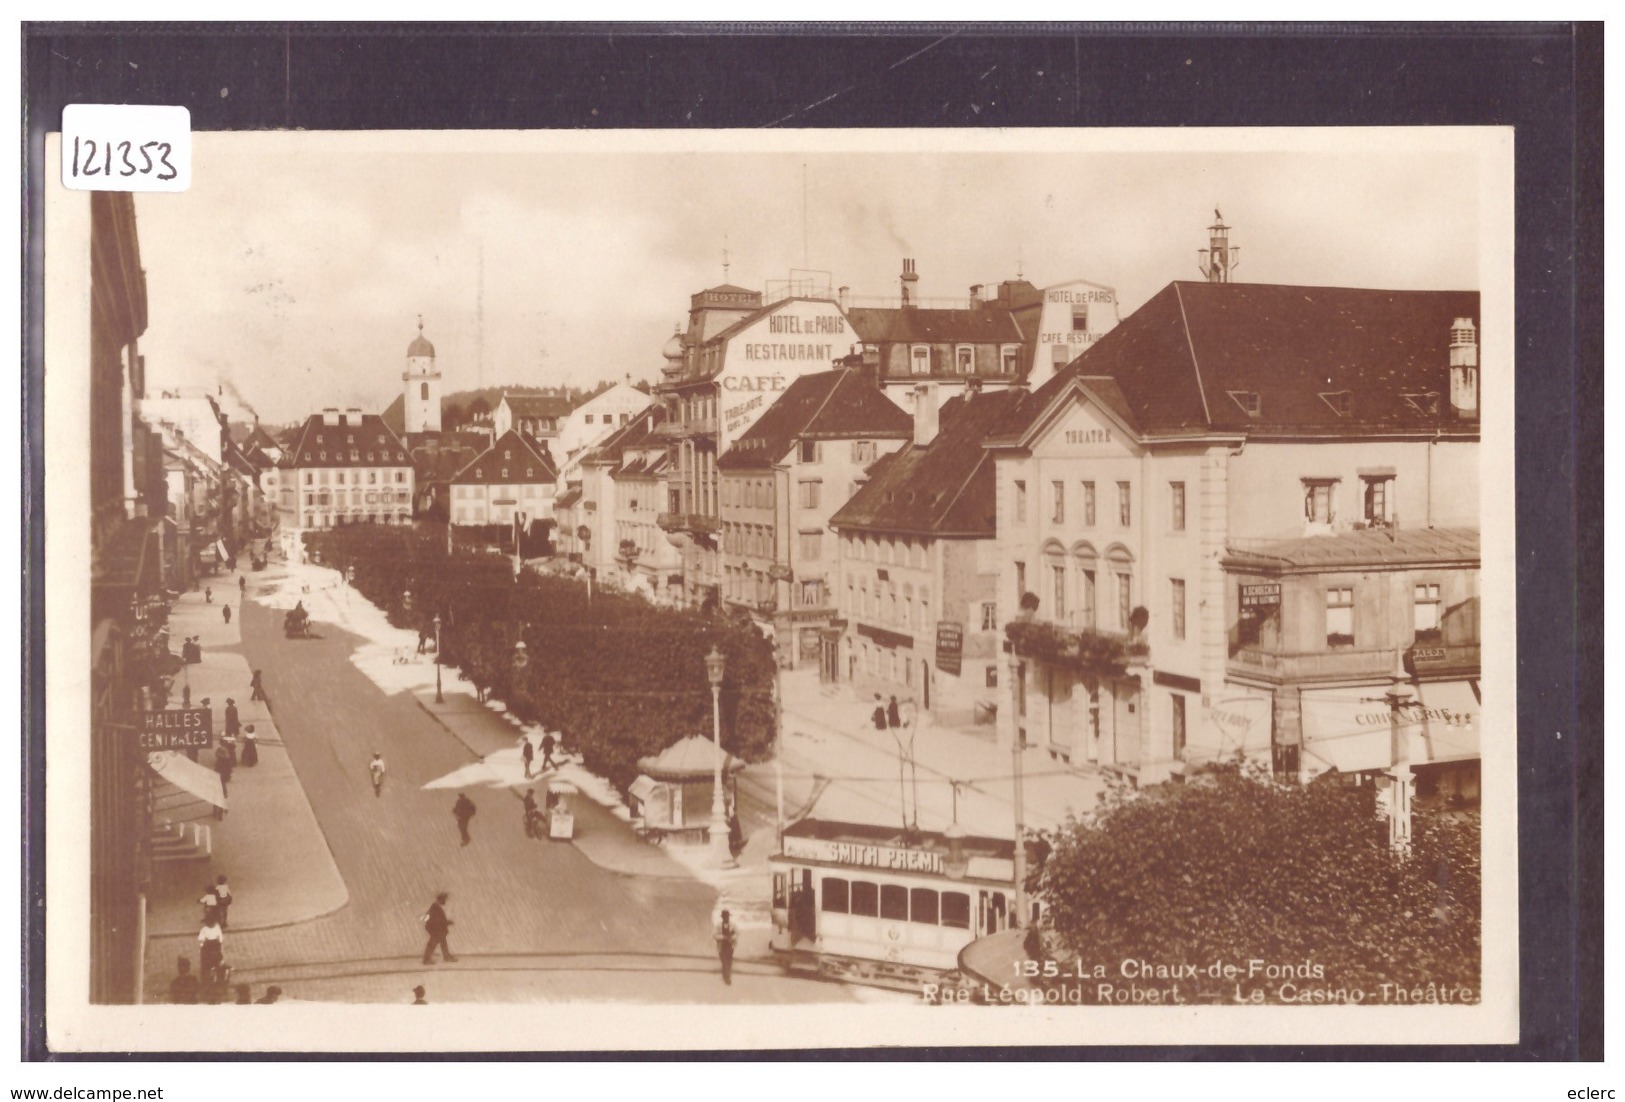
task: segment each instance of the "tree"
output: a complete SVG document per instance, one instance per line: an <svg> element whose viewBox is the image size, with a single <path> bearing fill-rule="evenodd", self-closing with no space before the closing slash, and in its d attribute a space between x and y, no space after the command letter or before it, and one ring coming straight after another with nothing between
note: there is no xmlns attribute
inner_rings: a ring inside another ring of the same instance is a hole
<svg viewBox="0 0 1625 1102"><path fill-rule="evenodd" d="M1138 792L1114 788L1095 813L1042 836L1044 855L1031 883L1047 905L1051 929L1045 940L1048 954L1103 966L1119 982L1124 960L1198 966L1200 975L1181 978L1182 1001L1231 999L1240 992L1271 1002L1294 1001L1306 990L1359 991L1369 1001L1382 1001L1382 985L1469 987L1475 1000L1480 982L1480 858L1478 821L1417 810L1411 854L1395 854L1375 813L1373 790L1325 778L1305 786L1274 781L1256 771L1228 763L1190 782ZM1239 976L1209 969L1215 962L1239 967Z"/></svg>

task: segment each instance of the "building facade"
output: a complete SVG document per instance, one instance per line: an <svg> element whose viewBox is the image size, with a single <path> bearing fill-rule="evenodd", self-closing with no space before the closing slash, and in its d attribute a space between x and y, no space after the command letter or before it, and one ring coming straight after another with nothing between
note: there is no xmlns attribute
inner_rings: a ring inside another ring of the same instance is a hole
<svg viewBox="0 0 1625 1102"><path fill-rule="evenodd" d="M996 709L1000 659L996 593L998 578L993 457L981 447L984 437L1020 407L1028 395L1019 388L958 396L939 408L926 383L917 398L913 434L906 447L878 461L864 485L829 521L839 538L838 622L844 629L839 638L828 640L825 661L862 694L895 695L931 713L941 725L990 724Z"/></svg>
<svg viewBox="0 0 1625 1102"><path fill-rule="evenodd" d="M356 523L406 524L411 522L414 496L414 468L404 444L376 414L365 414L354 408L344 411L330 408L308 417L296 443L283 458L280 482L285 522L290 528L317 529Z"/></svg>
<svg viewBox="0 0 1625 1102"><path fill-rule="evenodd" d="M532 443L518 432L510 430L485 451L466 464L452 479L450 485L450 522L455 526L513 525L517 522L527 529L533 522L552 518L557 473L545 449Z"/></svg>
<svg viewBox="0 0 1625 1102"><path fill-rule="evenodd" d="M798 377L719 460L724 603L749 613L777 643L779 661L790 668L819 663L825 636L835 618L839 555L828 524L832 515L853 496L877 459L900 448L910 435L910 420L857 370L838 369Z"/></svg>
<svg viewBox="0 0 1625 1102"><path fill-rule="evenodd" d="M1477 466L1476 293L1376 291L1215 283L1172 283L1045 387L987 446L998 458L1000 618L1009 625L1011 685L1000 731L1076 763L1089 763L1151 782L1239 752L1311 773L1320 757L1304 757L1300 700L1324 689L1346 699L1383 698L1406 641L1395 625L1476 592ZM1441 674L1461 679L1476 656L1476 614L1456 613ZM1473 394L1452 382L1472 371ZM1356 619L1367 628L1354 635L1341 628Z"/></svg>
<svg viewBox="0 0 1625 1102"><path fill-rule="evenodd" d="M410 343L407 352L407 364L402 376L404 395L403 413L405 434L409 438L421 433L440 433L442 425L441 396L441 375L437 367L434 347L423 335L423 324L420 317L418 324L418 333Z"/></svg>
<svg viewBox="0 0 1625 1102"><path fill-rule="evenodd" d="M571 412L570 400L562 396L546 394L504 394L491 416L495 435L502 436L511 431L516 431L534 441L552 441L558 436L561 426Z"/></svg>

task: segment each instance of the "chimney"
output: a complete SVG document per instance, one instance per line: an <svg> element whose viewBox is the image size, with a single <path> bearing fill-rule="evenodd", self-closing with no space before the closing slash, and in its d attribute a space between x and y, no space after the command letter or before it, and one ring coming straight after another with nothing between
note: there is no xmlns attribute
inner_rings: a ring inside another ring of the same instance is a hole
<svg viewBox="0 0 1625 1102"><path fill-rule="evenodd" d="M348 425L353 427L362 425L362 411L357 407L348 407L345 412L344 422Z"/></svg>
<svg viewBox="0 0 1625 1102"><path fill-rule="evenodd" d="M849 286L844 285L837 288L837 303L844 309L847 304L848 295L850 290Z"/></svg>
<svg viewBox="0 0 1625 1102"><path fill-rule="evenodd" d="M335 407L328 407L323 409L322 414L322 423L326 426L336 426L340 424L340 415L339 410Z"/></svg>
<svg viewBox="0 0 1625 1102"><path fill-rule="evenodd" d="M939 411L937 397L937 385L933 383L923 383L914 388L914 445L923 447L931 444L938 433L939 427Z"/></svg>
<svg viewBox="0 0 1625 1102"><path fill-rule="evenodd" d="M901 305L906 308L914 305L914 290L919 278L916 271L914 260L906 257L903 261L903 271L900 278L901 286Z"/></svg>
<svg viewBox="0 0 1625 1102"><path fill-rule="evenodd" d="M1475 325L1470 318L1455 318L1451 324L1449 353L1450 375L1450 404L1456 416L1463 419L1476 418L1478 414L1478 344Z"/></svg>
<svg viewBox="0 0 1625 1102"><path fill-rule="evenodd" d="M981 303L983 286L982 284L970 285L969 293L970 302L974 305Z"/></svg>

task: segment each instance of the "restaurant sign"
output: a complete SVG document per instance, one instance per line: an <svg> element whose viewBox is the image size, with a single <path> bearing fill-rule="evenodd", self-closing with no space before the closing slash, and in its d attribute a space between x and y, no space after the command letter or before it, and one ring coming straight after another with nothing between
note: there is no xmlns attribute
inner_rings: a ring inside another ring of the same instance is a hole
<svg viewBox="0 0 1625 1102"><path fill-rule="evenodd" d="M211 711L205 707L142 712L139 733L139 747L145 751L206 748L211 744L212 728Z"/></svg>
<svg viewBox="0 0 1625 1102"><path fill-rule="evenodd" d="M783 840L783 857L799 860L821 861L836 864L900 871L916 871L940 874L942 870L942 855L935 852L837 841L786 836Z"/></svg>

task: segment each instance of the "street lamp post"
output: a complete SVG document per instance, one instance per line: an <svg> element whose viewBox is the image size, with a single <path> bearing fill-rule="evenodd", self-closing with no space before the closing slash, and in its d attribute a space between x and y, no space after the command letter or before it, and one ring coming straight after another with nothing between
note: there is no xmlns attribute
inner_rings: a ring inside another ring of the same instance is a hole
<svg viewBox="0 0 1625 1102"><path fill-rule="evenodd" d="M713 699L714 768L712 812L709 836L720 868L737 868L730 851L728 823L723 793L724 755L720 742L720 689L723 682L726 659L714 644L704 661Z"/></svg>
<svg viewBox="0 0 1625 1102"><path fill-rule="evenodd" d="M1390 708L1391 754L1390 788L1388 795L1389 840L1392 848L1398 851L1409 850L1413 828L1411 802L1414 783L1409 758L1409 739L1404 717L1405 709L1417 703L1401 658L1396 658L1396 667L1391 677L1393 682L1385 696Z"/></svg>
<svg viewBox="0 0 1625 1102"><path fill-rule="evenodd" d="M436 692L435 703L444 704L442 684L442 668L441 633L442 619L438 612L434 616L433 624L435 633L435 646Z"/></svg>
<svg viewBox="0 0 1625 1102"><path fill-rule="evenodd" d="M1023 668L1019 655L1012 650L1009 663L1012 705L1011 711L1012 773L1013 778L1015 913L1012 917L1012 925L1022 927L1027 926L1026 865L1026 852L1024 843L1023 736L1021 725L1021 701Z"/></svg>

